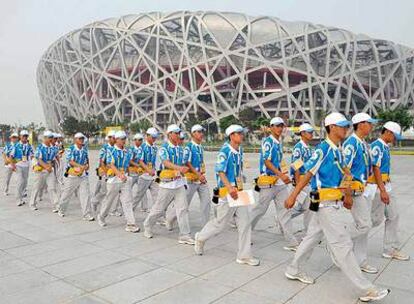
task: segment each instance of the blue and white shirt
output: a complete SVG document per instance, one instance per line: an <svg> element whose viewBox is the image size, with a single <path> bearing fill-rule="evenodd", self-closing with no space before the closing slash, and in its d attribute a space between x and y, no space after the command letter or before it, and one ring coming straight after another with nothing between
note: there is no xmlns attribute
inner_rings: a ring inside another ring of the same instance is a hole
<svg viewBox="0 0 414 304"><path fill-rule="evenodd" d="M35 159L37 160L41 160L46 163L51 163L56 157L58 150L53 146L48 146L44 144L40 144L37 148L35 152Z"/></svg>
<svg viewBox="0 0 414 304"><path fill-rule="evenodd" d="M372 162L373 166L379 167L380 169L381 174L390 174L390 161L391 159L389 146L380 138L372 143L371 144L371 152Z"/></svg>
<svg viewBox="0 0 414 304"><path fill-rule="evenodd" d="M225 143L220 150L217 159L215 166L215 170L217 182L219 188L224 187L224 182L220 179L219 174L221 172L225 173L228 180L235 187L238 179L241 181L243 165L243 153L241 147L236 151L229 143Z"/></svg>
<svg viewBox="0 0 414 304"><path fill-rule="evenodd" d="M260 160L259 164L260 168L260 175L267 175L274 176L275 174L274 172L266 167L265 162L266 160L270 160L275 167L280 170L283 157L283 150L282 145L272 134L263 140L260 153Z"/></svg>
<svg viewBox="0 0 414 304"><path fill-rule="evenodd" d="M343 145L344 150L345 162L346 166L350 169L353 179L361 182L364 184L366 183L371 171L371 164L369 148L366 142L361 139L354 133L346 139Z"/></svg>
<svg viewBox="0 0 414 304"><path fill-rule="evenodd" d="M13 156L12 157L18 160L23 160L28 161L33 155L34 154L32 145L30 143L26 143L18 142L15 146L14 144L14 149L12 152Z"/></svg>
<svg viewBox="0 0 414 304"><path fill-rule="evenodd" d="M184 163L186 163L190 162L196 171L201 172L204 166L204 150L203 146L192 141L191 140L186 146L184 150Z"/></svg>
<svg viewBox="0 0 414 304"><path fill-rule="evenodd" d="M141 160L147 165L151 164L151 165L154 169L156 163L158 147L153 144L152 145L145 141L141 146L140 153L140 160Z"/></svg>
<svg viewBox="0 0 414 304"><path fill-rule="evenodd" d="M134 163L139 163L139 162L141 158L142 153L141 149L142 150L141 146L137 147L136 145L132 145L130 148L131 154L131 161L136 162Z"/></svg>
<svg viewBox="0 0 414 304"><path fill-rule="evenodd" d="M159 153L161 164L160 166L161 170L165 169L163 162L167 160L178 166L185 166L184 159L184 150L181 146L177 145L177 146L173 145L169 140L160 147ZM165 188L172 189L176 189L180 187L185 185L185 178L180 178L173 181L165 182L160 182L160 187Z"/></svg>
<svg viewBox="0 0 414 304"><path fill-rule="evenodd" d="M6 157L11 157L10 155L14 149L16 144L18 143L16 142L17 143L7 142L3 150L3 155L4 153Z"/></svg>
<svg viewBox="0 0 414 304"><path fill-rule="evenodd" d="M317 146L310 159L305 164L305 170L313 175L311 182L311 187L313 191L321 188L338 188L342 181L344 174L343 167L344 169L345 164L343 155L339 147L334 144L329 138L327 138Z"/></svg>
<svg viewBox="0 0 414 304"><path fill-rule="evenodd" d="M80 149L74 144L69 147L66 151L66 158L67 168L71 168L70 161L73 161L80 165L85 165L89 162L88 149L84 146ZM87 175L87 172L83 172L83 176Z"/></svg>
<svg viewBox="0 0 414 304"><path fill-rule="evenodd" d="M124 172L127 172L132 156L132 154L130 150L125 148L121 150L118 146L114 145L112 148L107 150L107 154L106 161L107 164L112 164L119 170L124 170Z"/></svg>
<svg viewBox="0 0 414 304"><path fill-rule="evenodd" d="M99 152L98 160L101 161L101 160L105 163L103 164L107 164L106 162L109 151L110 153L114 147L115 146L110 145L109 143L105 143L101 148Z"/></svg>
<svg viewBox="0 0 414 304"><path fill-rule="evenodd" d="M295 161L300 160L305 164L312 156L312 149L302 140L301 140L294 146L291 158L292 165ZM305 174L306 171L305 166L301 166L298 170L301 175ZM295 169L291 167L290 171L291 171L292 176L294 176L295 170Z"/></svg>

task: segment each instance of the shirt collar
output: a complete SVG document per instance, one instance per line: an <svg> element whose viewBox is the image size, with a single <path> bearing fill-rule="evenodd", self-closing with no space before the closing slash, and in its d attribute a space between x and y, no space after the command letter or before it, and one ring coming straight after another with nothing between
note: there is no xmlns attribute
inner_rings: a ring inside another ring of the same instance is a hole
<svg viewBox="0 0 414 304"><path fill-rule="evenodd" d="M303 147L304 146L306 148L308 148L308 145L301 139L300 141Z"/></svg>
<svg viewBox="0 0 414 304"><path fill-rule="evenodd" d="M169 140L168 139L168 144L170 147L177 148L178 146L179 145L175 145Z"/></svg>
<svg viewBox="0 0 414 304"><path fill-rule="evenodd" d="M338 150L339 146L332 142L329 138L330 137L326 137L325 141L327 142L332 149L337 150Z"/></svg>
<svg viewBox="0 0 414 304"><path fill-rule="evenodd" d="M381 138L378 138L378 141L384 145L385 147L389 147L387 143Z"/></svg>
<svg viewBox="0 0 414 304"><path fill-rule="evenodd" d="M125 147L124 149L119 148L115 143L114 147L115 149L121 151L125 151Z"/></svg>
<svg viewBox="0 0 414 304"><path fill-rule="evenodd" d="M280 141L273 136L273 134L271 134L270 137L275 143L280 144Z"/></svg>
<svg viewBox="0 0 414 304"><path fill-rule="evenodd" d="M79 151L81 151L83 148L84 147L78 148L79 147L75 144L74 143L74 148Z"/></svg>
<svg viewBox="0 0 414 304"><path fill-rule="evenodd" d="M202 145L197 143L193 140L191 140L192 144L198 147L199 147L201 146Z"/></svg>
<svg viewBox="0 0 414 304"><path fill-rule="evenodd" d="M241 153L240 152L240 148L239 146L239 150L234 149L231 145L232 144L228 143L227 144L229 147L232 153L237 154Z"/></svg>
<svg viewBox="0 0 414 304"><path fill-rule="evenodd" d="M148 146L152 147L153 145L154 144L150 144L147 140L145 142Z"/></svg>
<svg viewBox="0 0 414 304"><path fill-rule="evenodd" d="M358 141L361 143L364 143L364 140L362 139L354 132L351 136L352 136Z"/></svg>

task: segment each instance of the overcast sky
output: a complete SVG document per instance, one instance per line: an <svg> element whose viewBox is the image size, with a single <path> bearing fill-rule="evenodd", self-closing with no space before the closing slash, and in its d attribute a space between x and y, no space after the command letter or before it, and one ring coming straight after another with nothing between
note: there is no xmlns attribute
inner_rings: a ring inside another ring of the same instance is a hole
<svg viewBox="0 0 414 304"><path fill-rule="evenodd" d="M67 32L97 20L129 14L153 11L197 10L233 11L254 15L269 15L290 21L300 20L344 28L356 33L363 33L373 37L391 40L414 48L414 16L414 0L266 0L161 0L13 0L3 0L1 5L0 20L0 123L18 124L33 122L43 122L44 118L37 90L35 74L38 60L49 45Z"/></svg>

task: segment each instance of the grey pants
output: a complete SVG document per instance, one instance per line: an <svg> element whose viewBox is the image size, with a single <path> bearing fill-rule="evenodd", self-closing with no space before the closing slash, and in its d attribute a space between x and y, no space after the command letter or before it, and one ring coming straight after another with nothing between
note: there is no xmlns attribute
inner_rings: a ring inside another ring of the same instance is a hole
<svg viewBox="0 0 414 304"><path fill-rule="evenodd" d="M9 167L7 166L5 166L6 174L5 179L5 183L6 181L4 191L7 192L9 191L9 187L12 175L14 171Z"/></svg>
<svg viewBox="0 0 414 304"><path fill-rule="evenodd" d="M136 177L136 185L133 189L133 207L134 211L140 204L142 209L148 209L148 205L147 190L149 190L151 194L152 200L154 203L157 199L159 189L159 185L152 179L148 179L144 178L141 176L138 177Z"/></svg>
<svg viewBox="0 0 414 304"><path fill-rule="evenodd" d="M107 181L106 185L107 191L105 198L102 202L99 215L103 221L109 213L113 204L118 201L118 196L120 201L124 215L128 225L135 225L136 223L132 208L132 198L131 183L131 179L129 176L126 182L122 182L116 177L113 178L117 181L112 183Z"/></svg>
<svg viewBox="0 0 414 304"><path fill-rule="evenodd" d="M87 176L81 177L70 176L66 178L65 177L61 196L59 208L61 212L65 213L71 198L77 190L77 195L81 205L82 213L84 217L90 214L90 192L89 181Z"/></svg>
<svg viewBox="0 0 414 304"><path fill-rule="evenodd" d="M187 194L187 199L189 206L191 202L195 193L197 192L199 197L200 203L201 223L203 228L209 220L210 216L210 212L211 206L210 202L211 200L209 192L209 188L207 184L193 183L188 183ZM167 209L166 216L166 220L169 222L174 222L176 219L175 203L173 206Z"/></svg>
<svg viewBox="0 0 414 304"><path fill-rule="evenodd" d="M97 181L92 199L91 200L91 204L94 208L102 202L105 197L107 192L107 188L105 178L101 178L103 179Z"/></svg>
<svg viewBox="0 0 414 304"><path fill-rule="evenodd" d="M301 203L297 202L296 203L292 209L292 218L294 218L298 216L303 214L303 218L304 232L306 233L307 230L309 225L312 214L313 213L309 210L310 202L310 198L309 194L311 190L310 186L307 186L302 190L301 195L306 195L306 198Z"/></svg>
<svg viewBox="0 0 414 304"><path fill-rule="evenodd" d="M198 234L198 240L205 242L212 237L218 234L225 229L233 218L235 219L238 232L238 246L237 259L252 258L251 251L251 223L249 215L248 207L229 207L226 199L220 199L216 207L217 215L216 217L210 220Z"/></svg>
<svg viewBox="0 0 414 304"><path fill-rule="evenodd" d="M291 274L296 274L302 271L302 267L306 264L314 249L325 236L330 252L335 261L338 266L357 288L361 291L366 291L374 286L367 278L362 275L360 268L353 251L353 244L350 236L346 229L346 224L342 212L342 207L321 207L318 212L315 212L311 218L307 234L299 245L293 260L286 270ZM333 202L323 202L326 203L335 203Z"/></svg>
<svg viewBox="0 0 414 304"><path fill-rule="evenodd" d="M295 246L299 244L299 242L294 235L292 223L292 210L284 208L284 201L289 197L288 189L286 185L277 185L266 189L261 189L259 193L259 199L257 204L253 206L251 213L251 221L252 229L254 229L256 225L260 218L264 216L269 207L271 201L274 201L276 209L277 216L282 229L286 240L291 246Z"/></svg>
<svg viewBox="0 0 414 304"><path fill-rule="evenodd" d="M17 184L17 192L16 199L18 203L22 203L24 199L25 192L27 187L30 167L26 167L18 166L16 168L17 181L16 186Z"/></svg>
<svg viewBox="0 0 414 304"><path fill-rule="evenodd" d="M397 203L393 194L392 191L388 192L390 198L390 202L388 205L384 204L381 200L379 191L377 191L373 200L372 203L371 215L373 228L379 226L385 219L384 238L384 245L383 243L385 253L391 253L395 249L399 249L401 244L400 243L398 235L399 221L399 216Z"/></svg>
<svg viewBox="0 0 414 304"><path fill-rule="evenodd" d="M47 184L48 193L49 193L50 200L54 208L58 208L58 200L59 198L56 189L56 179L52 170L50 173L44 170L40 172L34 172L34 181L32 187L32 191L30 201L30 207L36 207L40 192L44 189Z"/></svg>
<svg viewBox="0 0 414 304"><path fill-rule="evenodd" d="M186 195L186 191L184 185L176 189L169 189L160 187L157 198L148 215L144 222L144 228L150 230L155 224L158 218L164 215L165 211L171 203L174 200L180 235L181 236L190 236L190 228L188 210L188 205Z"/></svg>

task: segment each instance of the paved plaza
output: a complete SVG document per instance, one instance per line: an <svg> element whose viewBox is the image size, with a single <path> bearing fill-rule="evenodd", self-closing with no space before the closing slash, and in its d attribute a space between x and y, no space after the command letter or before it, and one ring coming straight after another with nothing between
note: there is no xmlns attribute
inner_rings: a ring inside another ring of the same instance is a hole
<svg viewBox="0 0 414 304"><path fill-rule="evenodd" d="M192 246L177 244L177 229L171 232L160 226L155 227L155 237L149 240L144 237L142 232L135 234L124 232L124 218L108 217L108 227L102 228L95 222L85 222L81 220L79 203L73 199L64 219L52 213L48 198L40 203L38 211L31 211L28 206L17 207L15 201L15 178L13 177L10 197L0 194L0 303L78 303L158 303L201 304L205 303L230 304L311 303L326 304L357 303L357 292L346 278L332 263L323 243L315 250L306 270L317 279L316 284L308 286L285 278L284 271L293 254L282 249L285 242L274 224L274 207L270 208L253 233L253 254L262 260L259 267L242 266L235 263L237 232L230 227L220 235L207 242L205 256L195 256ZM376 284L392 288L392 293L380 303L414 304L414 261L396 262L381 258L382 248L383 224L370 233L369 258L371 264L380 268L379 274L369 276ZM414 156L394 156L392 160L392 178L400 213L400 234L404 251L414 257ZM258 154L247 154L249 168L245 170L248 180L248 188L258 171ZM189 208L193 234L201 229L197 197ZM215 153L206 153L209 185L215 185L213 173ZM146 214L137 212L136 217L141 228ZM97 151L92 151L91 155L92 167L96 165ZM303 225L300 217L294 220L298 232ZM96 176L92 170L91 191L95 188ZM1 187L4 180L4 170L1 170ZM349 213L344 209L344 215L350 219Z"/></svg>

